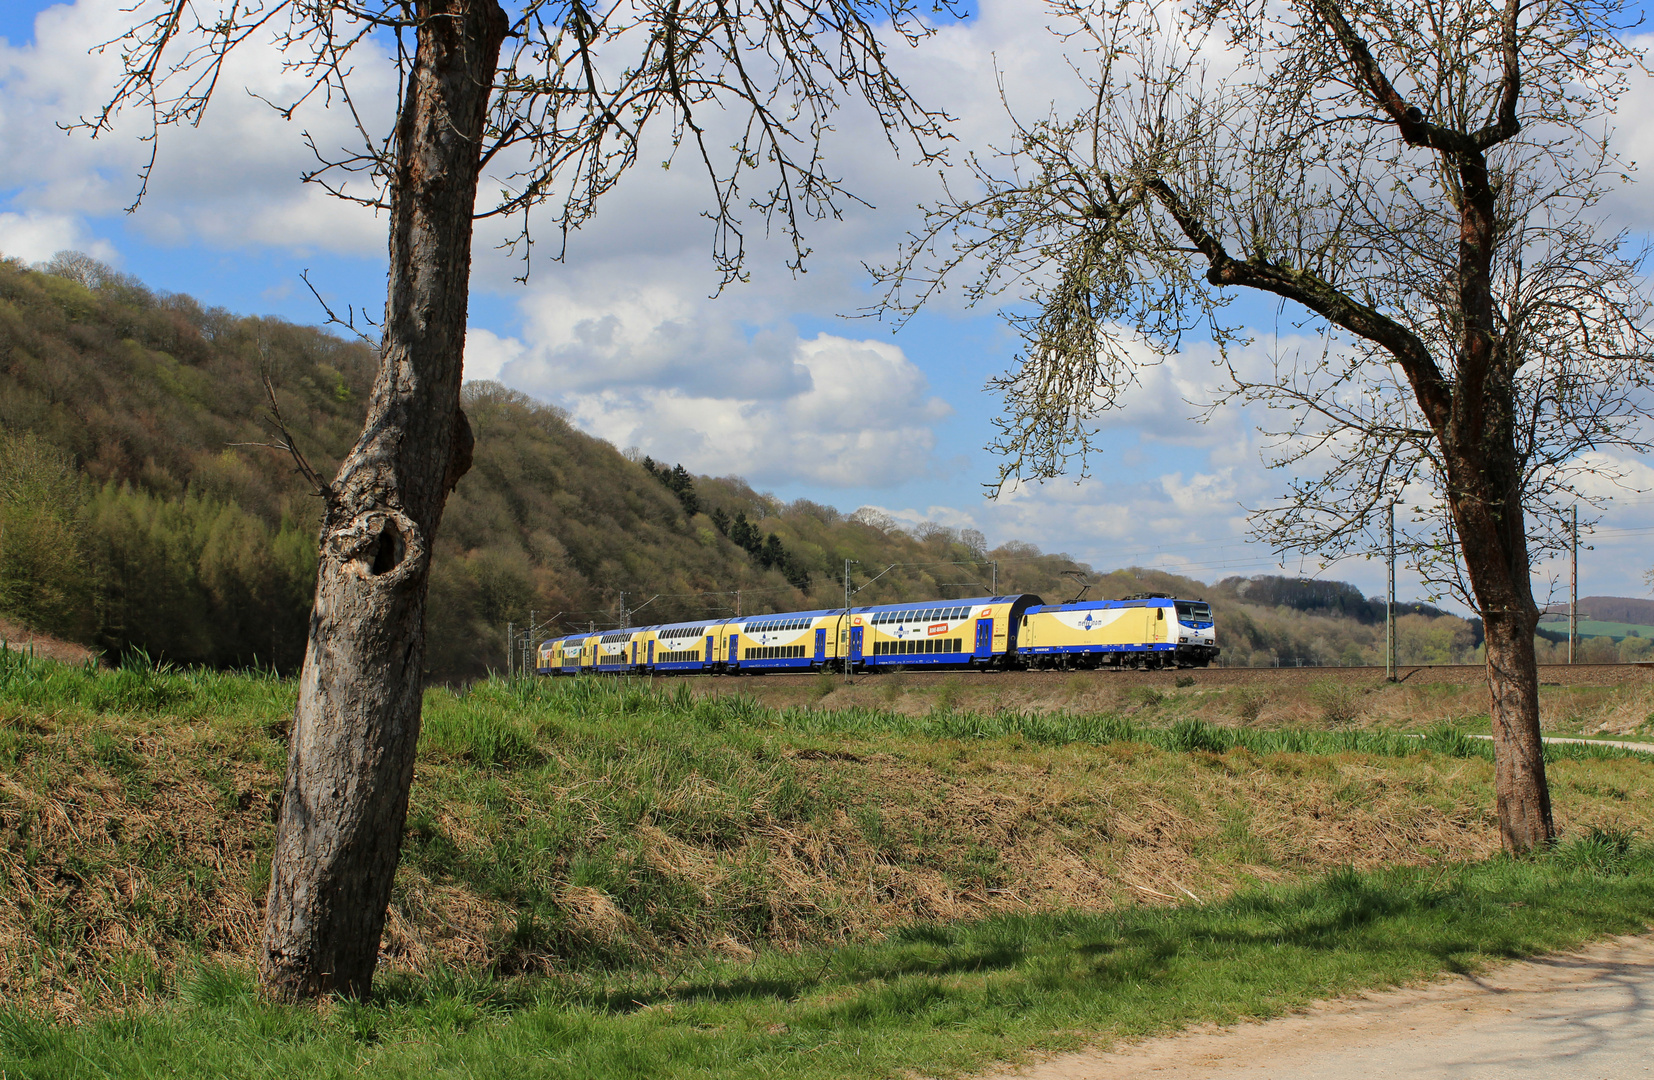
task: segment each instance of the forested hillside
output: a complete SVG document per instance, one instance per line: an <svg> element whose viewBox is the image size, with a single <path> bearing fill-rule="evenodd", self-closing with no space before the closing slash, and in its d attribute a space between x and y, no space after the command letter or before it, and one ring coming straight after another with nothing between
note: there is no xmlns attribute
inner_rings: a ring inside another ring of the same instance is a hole
<svg viewBox="0 0 1654 1080"><path fill-rule="evenodd" d="M265 380L300 450L323 476L330 476L358 432L374 368L370 348L316 329L203 307L187 296L158 294L83 257L60 258L41 270L0 259L0 614L117 655L136 649L176 662L294 669L301 656L315 567L319 500L273 441ZM1106 574L1020 541L989 548L980 534L925 524L907 530L869 507L850 514L803 500L785 504L733 477L711 478L632 455L574 429L560 411L492 383L471 383L463 399L476 438L475 463L448 504L434 561L428 666L433 679L463 678L503 664L505 625L534 622L547 633L633 622L841 605L844 559L852 559L855 584L887 571L854 598L860 603L1022 591L1066 601L1090 583L1090 597L1116 597L1153 588L1213 601L1227 660L1252 664L1382 662L1382 619L1351 585L1280 578L1229 579L1214 586L1145 569ZM1402 619L1404 660L1444 662L1474 658L1480 635L1472 625L1419 604Z"/></svg>
<svg viewBox="0 0 1654 1080"><path fill-rule="evenodd" d="M0 613L117 655L136 648L181 663L294 667L300 658L316 560L315 535L321 505L285 454L273 448L265 379L298 446L322 475L331 475L358 432L374 370L370 349L319 330L202 307L188 296L160 294L84 258L62 258L43 271L0 262ZM930 528L911 536L871 511L855 516L806 502L782 504L734 478L712 479L650 467L571 427L561 412L492 383L472 383L464 402L477 442L473 467L448 503L433 568L429 666L434 678L461 677L503 664L505 624L536 622L551 629L614 625L625 606L647 621L842 603L842 560L851 558L861 579L900 562L858 601L986 593L999 561L999 588L1062 594L1078 564L1016 543L990 553L979 537Z"/></svg>

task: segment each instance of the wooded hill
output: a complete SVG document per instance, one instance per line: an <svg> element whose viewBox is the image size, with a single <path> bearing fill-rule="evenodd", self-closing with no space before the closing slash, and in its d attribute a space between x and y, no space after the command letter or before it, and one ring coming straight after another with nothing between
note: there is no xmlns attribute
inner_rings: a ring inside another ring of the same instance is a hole
<svg viewBox="0 0 1654 1080"><path fill-rule="evenodd" d="M138 649L173 662L294 669L300 660L314 575L320 503L285 454L273 448L265 379L300 450L322 476L331 476L359 430L373 374L372 350L317 329L205 307L186 295L159 294L82 256L60 257L41 269L0 262L0 614L117 655ZM1382 619L1351 585L1280 578L1229 579L1216 586L1141 568L1098 575L1085 565L1019 541L989 549L980 534L926 523L909 530L869 507L850 514L808 501L782 502L733 477L696 477L681 467L629 456L573 428L562 411L490 382L467 385L463 403L476 437L474 464L449 502L437 543L431 590L428 668L433 679L461 679L503 665L505 624L535 621L547 633L639 622L841 605L843 560L853 559L853 585L897 564L854 597L857 604L1018 591L1067 601L1088 581L1093 599L1156 589L1213 601L1229 663L1382 663ZM1470 624L1419 605L1403 619L1403 655L1414 662L1472 659L1480 636Z"/></svg>

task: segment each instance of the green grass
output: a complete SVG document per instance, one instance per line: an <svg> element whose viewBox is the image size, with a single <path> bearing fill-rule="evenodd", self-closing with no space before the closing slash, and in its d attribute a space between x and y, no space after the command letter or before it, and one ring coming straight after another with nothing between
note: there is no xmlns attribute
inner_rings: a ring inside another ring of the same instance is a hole
<svg viewBox="0 0 1654 1080"><path fill-rule="evenodd" d="M696 699L685 681L667 685L608 679L571 679L479 684L480 701L467 709L462 698L453 705L439 699L427 698L427 737L476 760L493 760L501 739L526 748L535 716L549 713L622 718L643 713L681 718L715 730L783 730L802 735L863 737L883 735L974 741L1019 738L1036 745L1142 743L1166 751L1224 753L1239 747L1255 754L1299 753L1320 755L1354 753L1400 758L1428 751L1453 757L1492 760L1492 744L1445 724L1419 735L1369 730L1267 729L1227 727L1189 716L1167 725L1140 724L1114 713L1041 712L1006 710L984 713L939 708L921 716L868 707L771 709L741 693ZM1547 761L1654 758L1644 752L1606 746L1575 744L1546 744ZM1165 697L1150 687L1139 692Z"/></svg>
<svg viewBox="0 0 1654 1080"><path fill-rule="evenodd" d="M969 1072L1032 1049L1061 1049L1209 1021L1224 1023L1271 1015L1332 995L1476 969L1490 961L1572 946L1596 935L1644 930L1654 915L1654 852L1622 835L1594 832L1543 858L1361 874L1345 870L1296 887L1251 889L1209 906L1128 909L1115 914L1004 917L973 924L900 926L882 943L787 954L765 951L746 963L704 960L676 970L593 972L552 979L503 979L449 972L385 979L372 1002L286 1008L259 999L245 970L204 964L185 980L178 1000L165 1006L70 1026L17 1009L0 1015L0 1069L8 1079L148 1076L277 1077L564 1077L597 1080L644 1077L883 1077Z"/></svg>
<svg viewBox="0 0 1654 1080"><path fill-rule="evenodd" d="M144 716L169 715L191 718L206 716L257 717L266 721L290 717L297 696L294 681L278 679L272 672L232 672L201 668L179 669L164 663L154 663L141 653L129 655L117 670L105 670L92 661L82 665L70 665L38 657L31 650L15 651L0 649L0 708L11 714L19 711L58 712L69 710L98 715L132 714Z"/></svg>

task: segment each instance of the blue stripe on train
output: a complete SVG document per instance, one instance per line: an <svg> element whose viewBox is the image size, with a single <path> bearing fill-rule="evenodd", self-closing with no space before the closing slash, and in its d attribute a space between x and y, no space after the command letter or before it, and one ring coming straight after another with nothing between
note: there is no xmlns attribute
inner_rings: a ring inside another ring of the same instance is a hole
<svg viewBox="0 0 1654 1080"><path fill-rule="evenodd" d="M1169 643L1137 643L1133 644L1033 647L1019 648L1018 652L1043 654L1050 653L1088 653L1159 651L1172 651L1176 649L1176 645Z"/></svg>
<svg viewBox="0 0 1654 1080"><path fill-rule="evenodd" d="M880 654L863 657L865 663L875 666L912 666L920 664L943 665L957 665L962 666L979 657L969 651L958 653L924 654Z"/></svg>

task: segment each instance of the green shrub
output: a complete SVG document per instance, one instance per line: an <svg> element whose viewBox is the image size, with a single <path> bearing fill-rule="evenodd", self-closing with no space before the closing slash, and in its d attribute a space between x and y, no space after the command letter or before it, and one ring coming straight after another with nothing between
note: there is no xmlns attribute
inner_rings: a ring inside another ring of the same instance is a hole
<svg viewBox="0 0 1654 1080"><path fill-rule="evenodd" d="M1320 710L1322 719L1327 723L1340 726L1349 724L1359 719L1361 712L1360 692L1347 684L1333 680L1316 680L1310 687L1309 694Z"/></svg>

